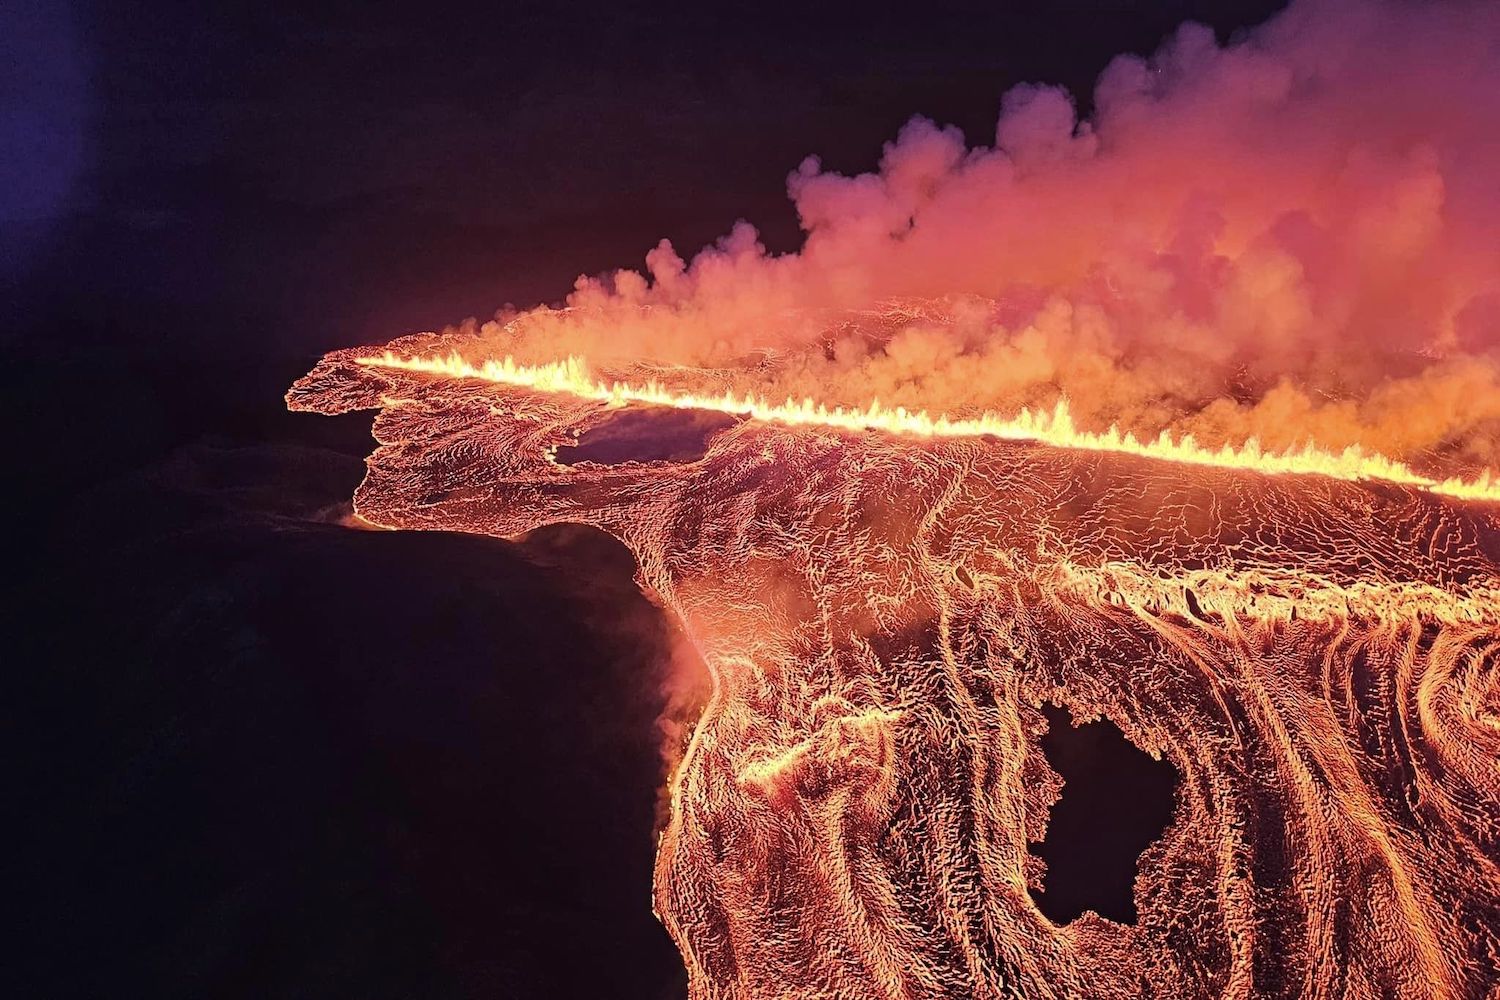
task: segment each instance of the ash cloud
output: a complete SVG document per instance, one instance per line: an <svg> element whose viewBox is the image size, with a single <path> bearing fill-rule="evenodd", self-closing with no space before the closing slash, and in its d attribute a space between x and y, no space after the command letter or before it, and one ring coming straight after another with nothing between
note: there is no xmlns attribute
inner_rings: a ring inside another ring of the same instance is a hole
<svg viewBox="0 0 1500 1000"><path fill-rule="evenodd" d="M1221 47L1207 27L1186 23L1149 58L1118 56L1099 77L1091 116L1081 120L1069 93L1043 83L1018 86L1002 96L995 136L972 147L958 130L917 117L887 146L874 173L840 176L809 157L791 174L787 187L807 236L796 254L768 255L747 222L687 260L665 240L647 255L644 269L579 280L566 309L503 316L475 331L491 350L533 360L577 352L593 361L636 360L732 369L740 389L860 404L869 400L953 412L1049 407L1066 395L1080 424L1098 429L1113 423L1147 436L1168 428L1214 444L1256 437L1267 447L1361 445L1422 467L1464 470L1500 462L1500 4L1308 0ZM773 364L743 365L756 352L769 352Z"/></svg>

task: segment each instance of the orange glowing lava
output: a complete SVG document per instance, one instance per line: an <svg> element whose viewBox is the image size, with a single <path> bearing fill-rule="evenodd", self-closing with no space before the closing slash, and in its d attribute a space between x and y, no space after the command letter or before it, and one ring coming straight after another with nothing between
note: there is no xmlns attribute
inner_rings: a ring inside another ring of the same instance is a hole
<svg viewBox="0 0 1500 1000"><path fill-rule="evenodd" d="M1281 455L1077 430L1066 412L948 419L876 407L851 411L703 393L662 380L609 383L576 362L536 366L461 360L443 338L412 338L396 352L333 352L287 394L292 409L334 413L373 408L378 445L355 500L359 516L381 526L514 536L556 522L586 522L618 536L637 556L641 584L680 621L709 668L715 688L671 779L672 809L658 852L654 906L685 957L693 1000L1209 997L1482 997L1495 988L1500 938L1500 510L1495 479L1445 483L1378 455L1302 451ZM1139 859L1134 926L1089 915L1053 925L1032 900L1048 874L1029 846L1043 838L1060 782L1038 747L1044 701L1113 720L1137 746L1170 760L1182 777L1174 821ZM630 406L708 408L753 417L713 432L700 459L558 465L551 455Z"/></svg>
<svg viewBox="0 0 1500 1000"><path fill-rule="evenodd" d="M1112 426L1100 433L1076 428L1065 398L1048 414L1024 410L1010 418L988 411L970 418L931 417L927 412L883 407L877 400L862 408L829 407L809 399L774 404L748 394L707 395L675 390L653 380L639 385L618 381L606 383L591 376L585 361L575 357L541 365L521 365L509 357L474 364L457 355L406 358L389 351L354 359L359 364L484 381L569 395L613 405L633 403L747 415L752 418L792 426L814 426L845 430L873 430L924 437L996 437L1009 440L1033 441L1057 447L1115 452L1166 461L1255 471L1264 474L1315 474L1351 481L1375 479L1417 486L1434 492L1470 499L1500 501L1500 478L1487 469L1474 479L1426 477L1390 458L1352 446L1338 453L1327 451L1310 442L1297 451L1267 452L1253 439L1240 446L1202 447L1189 435L1175 441L1168 432L1144 443Z"/></svg>

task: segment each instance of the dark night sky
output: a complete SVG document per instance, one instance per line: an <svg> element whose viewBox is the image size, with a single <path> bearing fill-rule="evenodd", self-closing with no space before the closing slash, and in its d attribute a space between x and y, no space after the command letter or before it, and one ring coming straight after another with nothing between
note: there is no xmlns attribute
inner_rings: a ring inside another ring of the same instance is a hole
<svg viewBox="0 0 1500 1000"><path fill-rule="evenodd" d="M1183 18L1206 20L1225 35L1279 6L1261 2L1075 0L874 6L540 3L128 3L15 0L0 6L0 313L13 546L0 603L14 647L5 706L22 847L6 859L24 956L0 987L9 996L673 997L682 990L678 957L647 908L659 778L656 678L671 627L634 592L629 555L602 535L530 542L358 532L328 522L359 481L369 420L285 414L281 393L322 351L564 296L577 274L635 264L663 236L690 252L747 218L774 250L798 245L784 178L809 153L842 171L868 170L905 119L921 112L989 144L1002 92L1019 81L1064 82L1083 100L1112 54L1148 51Z"/></svg>
<svg viewBox="0 0 1500 1000"><path fill-rule="evenodd" d="M1075 0L873 6L794 4L405 3L349 4L64 3L23 0L2 16L24 24L9 35L22 79L6 128L33 146L44 129L51 155L6 160L7 215L50 215L4 242L30 319L44 313L78 322L70 341L130 352L169 346L215 356L309 353L492 312L508 301L522 306L561 298L577 274L634 264L664 235L689 253L744 217L759 227L772 249L794 249L798 236L784 178L809 153L846 172L869 169L903 122L916 113L961 126L971 143L991 143L1001 93L1019 81L1063 82L1086 104L1098 71L1119 51L1147 52L1186 17L1209 21L1223 34L1262 18L1278 4L1262 2Z"/></svg>

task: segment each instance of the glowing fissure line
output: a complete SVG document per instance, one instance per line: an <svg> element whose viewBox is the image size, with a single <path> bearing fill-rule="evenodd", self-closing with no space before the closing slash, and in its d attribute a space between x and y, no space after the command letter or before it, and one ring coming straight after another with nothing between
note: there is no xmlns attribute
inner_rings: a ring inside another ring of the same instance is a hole
<svg viewBox="0 0 1500 1000"><path fill-rule="evenodd" d="M1436 479L1421 475L1401 462L1351 446L1340 453L1322 450L1311 444L1284 452L1263 451L1255 438L1238 447L1227 444L1217 449L1201 446L1189 434L1175 440L1166 430L1154 440L1143 441L1112 426L1105 432L1080 431L1073 423L1066 398L1049 413L1023 409L1018 416L1004 417L989 411L972 418L931 417L927 412L885 407L874 401L865 409L828 408L809 399L773 404L752 396L737 396L729 391L717 396L678 392L652 380L643 385L595 380L580 357L537 365L519 365L511 357L474 364L457 355L407 358L389 352L354 359L360 365L483 381L616 404L632 403L744 415L757 420L796 426L816 426L855 431L878 431L926 437L994 436L1005 439L1033 441L1059 447L1122 453L1160 460L1273 474L1315 474L1348 481L1379 479L1465 499L1500 501L1500 477L1488 469L1475 479Z"/></svg>

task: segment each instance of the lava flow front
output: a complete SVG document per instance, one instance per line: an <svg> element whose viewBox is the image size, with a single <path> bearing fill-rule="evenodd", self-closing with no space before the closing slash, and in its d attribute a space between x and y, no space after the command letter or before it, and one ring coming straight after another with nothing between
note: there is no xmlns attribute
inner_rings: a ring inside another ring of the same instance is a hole
<svg viewBox="0 0 1500 1000"><path fill-rule="evenodd" d="M557 464L552 456L627 407L672 403L572 381L486 377L484 369L402 360L446 356L455 344L436 336L402 342L393 356L357 350L332 353L288 394L292 408L329 413L375 408L377 448L356 499L359 515L384 526L513 536L555 522L587 522L618 536L637 556L641 583L680 621L712 672L713 692L671 781L672 807L656 861L655 908L685 956L693 998L1308 997L1480 997L1495 986L1500 928L1500 504L1444 494L1410 469L1270 468L1230 457L1219 463L1149 449L1055 440L1040 423L1033 434L895 433L835 419L762 419L740 400L749 418L715 431L695 461ZM1170 760L1181 776L1173 822L1139 860L1134 926L1087 915L1058 927L1033 902L1048 874L1029 846L1042 839L1061 783L1039 749L1045 702L1066 704L1076 718L1107 716L1139 747Z"/></svg>

